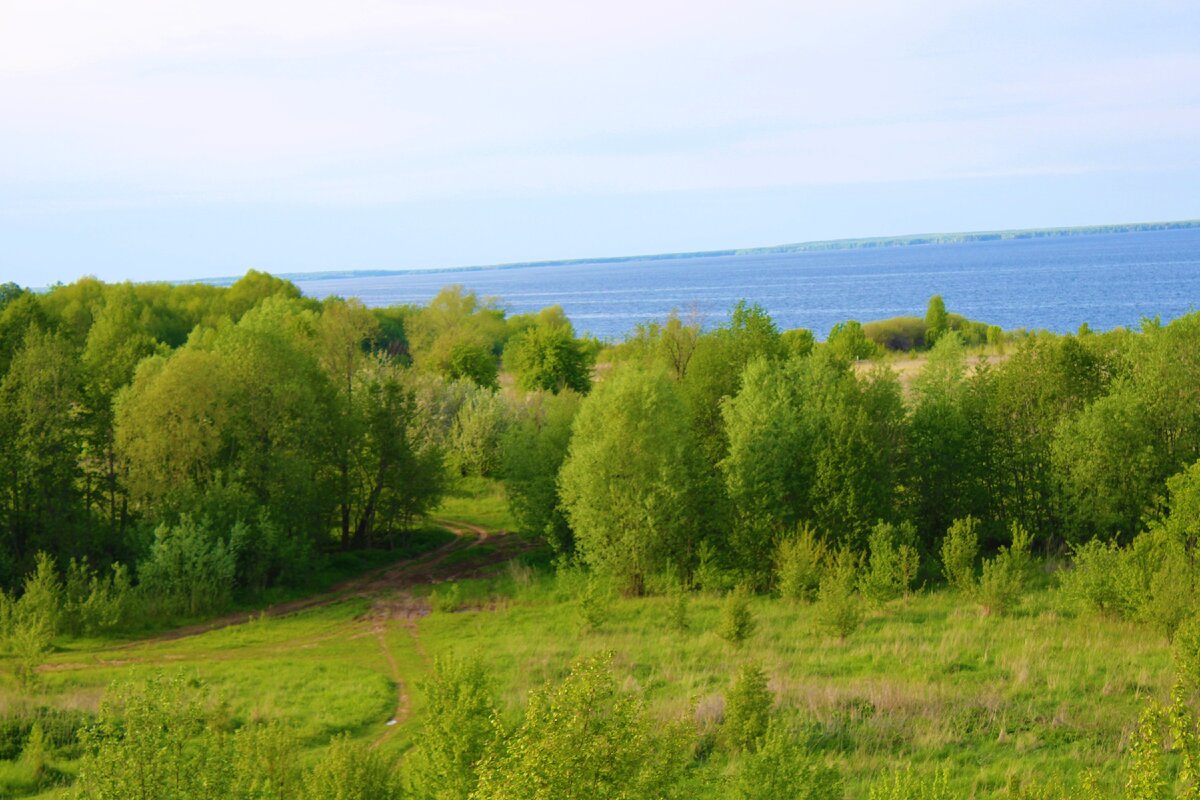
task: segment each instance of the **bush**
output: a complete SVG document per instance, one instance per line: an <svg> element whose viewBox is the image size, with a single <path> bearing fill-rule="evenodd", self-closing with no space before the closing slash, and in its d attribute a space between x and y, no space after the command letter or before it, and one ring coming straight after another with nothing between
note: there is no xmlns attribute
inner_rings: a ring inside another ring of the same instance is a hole
<svg viewBox="0 0 1200 800"><path fill-rule="evenodd" d="M759 664L751 662L742 665L725 697L724 714L724 732L733 749L752 751L756 749L759 741L767 731L774 699L768 687L766 674Z"/></svg>
<svg viewBox="0 0 1200 800"><path fill-rule="evenodd" d="M1013 523L1011 530L1012 540L1008 547L1001 547L996 556L984 562L978 586L978 595L984 614L1006 614L1013 610L1019 602L1027 587L1031 572L1030 534L1017 523Z"/></svg>
<svg viewBox="0 0 1200 800"><path fill-rule="evenodd" d="M978 533L978 519L969 516L954 521L948 530L942 545L941 552L944 576L951 587L966 595L973 593L975 586L975 563L979 552Z"/></svg>
<svg viewBox="0 0 1200 800"><path fill-rule="evenodd" d="M827 552L826 544L817 538L812 526L803 525L795 536L780 540L776 548L775 559L776 588L782 598L798 602L810 602L816 597Z"/></svg>
<svg viewBox="0 0 1200 800"><path fill-rule="evenodd" d="M1099 539L1094 539L1073 548L1071 569L1060 573L1060 588L1064 596L1084 606L1103 613L1113 613L1125 616L1131 615L1136 609L1136 597L1130 595L1130 582L1136 583L1136 577L1131 574L1129 560L1125 551L1114 541L1106 542Z"/></svg>
<svg viewBox="0 0 1200 800"><path fill-rule="evenodd" d="M71 559L68 565L65 582L64 605L67 628L73 634L93 634L118 628L128 619L132 612L133 594L128 568L119 563L112 564L112 575L102 576L93 569L85 558L79 561Z"/></svg>
<svg viewBox="0 0 1200 800"><path fill-rule="evenodd" d="M611 669L611 654L577 661L566 679L558 686L549 686L530 695L523 720L510 736L491 747L480 762L478 789L473 800L591 800L595 798L653 798L667 800L683 795L681 785L690 757L690 738L683 724L666 725L648 715L640 698L618 691Z"/></svg>
<svg viewBox="0 0 1200 800"><path fill-rule="evenodd" d="M749 607L749 591L744 587L738 587L727 594L717 631L718 636L733 645L738 646L755 632L756 625Z"/></svg>
<svg viewBox="0 0 1200 800"><path fill-rule="evenodd" d="M423 686L427 704L421 735L417 738L413 784L415 796L427 800L468 800L478 783L477 764L496 738L494 719L496 708L491 684L481 665L476 662L461 661L450 658L439 658L435 663L431 680Z"/></svg>
<svg viewBox="0 0 1200 800"><path fill-rule="evenodd" d="M858 582L859 558L850 548L842 548L832 561L820 584L818 603L818 621L842 640L858 629L862 621L862 608L856 589Z"/></svg>
<svg viewBox="0 0 1200 800"><path fill-rule="evenodd" d="M456 582L450 582L442 585L433 590L430 595L430 601L431 609L437 613L452 613L458 610L462 605L461 590L460 585Z"/></svg>
<svg viewBox="0 0 1200 800"><path fill-rule="evenodd" d="M116 800L120 798L211 798L228 796L231 784L230 757L223 740L213 728L198 692L181 677L165 678L160 676L141 684L130 684L118 687L102 703L97 722L83 731L81 737L85 752L76 784L80 797L95 800Z"/></svg>
<svg viewBox="0 0 1200 800"><path fill-rule="evenodd" d="M233 737L231 797L241 800L289 800L299 795L300 773L296 764L298 752L297 739L291 731L277 722L263 725L249 725L238 730Z"/></svg>
<svg viewBox="0 0 1200 800"><path fill-rule="evenodd" d="M731 795L734 800L841 800L843 796L841 776L836 769L819 763L800 746L778 719L772 719L755 752L743 757Z"/></svg>
<svg viewBox="0 0 1200 800"><path fill-rule="evenodd" d="M140 587L148 605L161 615L198 615L214 613L226 609L231 599L236 569L236 558L224 541L210 531L208 527L184 516L177 526L160 525L156 531L149 555L138 567Z"/></svg>
<svg viewBox="0 0 1200 800"><path fill-rule="evenodd" d="M878 605L909 592L919 570L919 557L915 546L916 530L910 522L897 525L881 522L872 530L869 539L869 556L866 570L860 580L860 590L865 597Z"/></svg>
<svg viewBox="0 0 1200 800"><path fill-rule="evenodd" d="M376 751L350 740L349 735L345 734L334 738L319 762L303 776L304 800L399 800L402 796L401 788L391 769L391 764Z"/></svg>

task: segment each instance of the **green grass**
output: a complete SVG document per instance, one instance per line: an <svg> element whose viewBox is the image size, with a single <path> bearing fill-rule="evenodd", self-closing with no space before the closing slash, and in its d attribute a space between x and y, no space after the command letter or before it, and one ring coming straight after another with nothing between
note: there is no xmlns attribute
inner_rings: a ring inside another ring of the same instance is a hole
<svg viewBox="0 0 1200 800"><path fill-rule="evenodd" d="M464 477L456 480L440 506L431 515L436 518L446 519L480 526L491 530L517 531L518 527L510 512L502 484L498 481L476 477Z"/></svg>
<svg viewBox="0 0 1200 800"><path fill-rule="evenodd" d="M818 627L813 608L762 597L751 601L758 632L737 649L715 635L722 599L698 594L689 603L687 632L667 630L667 598L614 599L607 619L598 631L584 632L576 598L578 579L507 568L489 579L460 582L461 611L417 615L395 599L347 601L280 619L266 619L181 640L153 642L113 650L111 643L76 643L54 656L36 696L22 696L5 674L0 690L0 715L38 706L93 710L108 683L178 669L202 679L236 722L281 718L296 727L313 753L340 730L370 742L385 736L398 699L386 648L402 678L412 716L379 742L384 752L400 756L418 735L423 705L421 684L438 654L451 653L480 660L496 681L504 712L515 719L530 689L563 675L574 657L612 650L621 686L644 693L653 714L694 718L702 734L717 732L724 693L738 665L751 658L765 666L780 714L847 777L847 797L863 797L872 778L909 762L919 773L950 765L955 789L970 797L1003 797L1007 783L1096 771L1110 787L1120 783L1123 746L1147 697L1166 697L1171 673L1167 643L1140 626L1069 610L1052 587L1034 590L1014 617L982 617L976 606L947 591L917 594L870 612L862 628L842 643ZM718 798L721 779L736 767L736 759L719 747L693 768L689 796ZM13 796L32 790L18 762L0 762L0 786ZM68 752L58 763L66 773L73 767Z"/></svg>

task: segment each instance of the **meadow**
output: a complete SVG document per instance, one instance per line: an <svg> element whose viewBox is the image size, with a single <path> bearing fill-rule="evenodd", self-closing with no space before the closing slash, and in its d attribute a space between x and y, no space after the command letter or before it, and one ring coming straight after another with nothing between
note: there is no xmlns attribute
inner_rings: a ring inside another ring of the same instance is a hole
<svg viewBox="0 0 1200 800"><path fill-rule="evenodd" d="M49 709L73 719L87 719L112 681L137 681L159 674L181 674L198 684L234 726L280 720L297 734L305 761L315 760L335 734L343 733L401 764L425 724L425 685L436 658L449 655L479 663L498 690L502 715L516 721L531 690L562 679L575 658L608 651L621 690L645 697L649 713L663 721L685 718L695 724L697 756L688 772L685 796L723 798L742 756L720 745L724 699L738 666L756 661L767 675L776 710L812 754L841 771L846 797L866 797L871 784L899 768L928 776L947 769L957 797L1008 797L1017 787L1052 775L1070 780L1089 772L1114 791L1124 780L1124 752L1147 698L1166 698L1171 678L1169 642L1142 626L1077 608L1055 586L1057 577L1044 566L1015 613L985 617L976 603L948 588L922 589L869 610L860 628L842 640L819 624L815 606L763 595L749 600L755 631L738 646L717 636L724 600L716 593L690 592L684 630L672 629L669 596L606 597L601 615L585 619L580 602L588 578L578 570L553 571L543 550L527 549L515 560L503 560L506 547L462 539L383 573L347 595L325 594L314 607L277 617L267 611L247 621L180 639L168 634L133 640L66 639L41 668L36 690L27 694L8 681L0 694L0 713L11 718ZM0 792L9 797L65 795L80 752L67 738L50 756L49 781L30 782L19 758L0 765ZM482 515L494 514L486 499L494 490L476 485Z"/></svg>

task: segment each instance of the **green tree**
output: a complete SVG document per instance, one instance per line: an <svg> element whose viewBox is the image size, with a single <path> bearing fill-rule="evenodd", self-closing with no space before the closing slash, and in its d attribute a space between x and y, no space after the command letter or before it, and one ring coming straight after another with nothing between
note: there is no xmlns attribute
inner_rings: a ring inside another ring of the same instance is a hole
<svg viewBox="0 0 1200 800"><path fill-rule="evenodd" d="M949 319L944 301L940 295L933 295L928 302L925 318L925 345L932 348L949 329Z"/></svg>
<svg viewBox="0 0 1200 800"><path fill-rule="evenodd" d="M861 323L855 320L836 323L832 328L826 340L827 347L839 358L851 361L869 359L879 354L879 347L866 336L864 329Z"/></svg>
<svg viewBox="0 0 1200 800"><path fill-rule="evenodd" d="M556 306L545 310L539 315L535 324L510 339L504 351L504 364L515 374L518 386L525 391L543 390L555 393L568 389L585 395L591 387L592 355L581 341L575 338L571 324L561 315L561 308Z"/></svg>
<svg viewBox="0 0 1200 800"><path fill-rule="evenodd" d="M556 395L545 393L531 394L517 413L517 419L507 430L501 441L503 483L511 512L523 531L544 537L557 553L571 553L574 548L573 534L559 503L557 477L568 452L572 425L580 405L580 395L567 391Z"/></svg>
<svg viewBox="0 0 1200 800"><path fill-rule="evenodd" d="M646 578L672 563L682 567L706 526L706 479L676 386L664 373L627 368L613 372L583 403L576 418L568 455L560 473L559 489L567 519L575 533L576 549L584 561L599 573L616 579L626 592L641 592Z"/></svg>
<svg viewBox="0 0 1200 800"><path fill-rule="evenodd" d="M5 489L0 495L0 528L8 558L10 564L28 563L35 551L73 552L86 542L87 519L79 489L82 482L79 461L83 437L79 414L82 400L82 384L76 353L64 338L33 328L26 334L24 343L0 383L0 485Z"/></svg>

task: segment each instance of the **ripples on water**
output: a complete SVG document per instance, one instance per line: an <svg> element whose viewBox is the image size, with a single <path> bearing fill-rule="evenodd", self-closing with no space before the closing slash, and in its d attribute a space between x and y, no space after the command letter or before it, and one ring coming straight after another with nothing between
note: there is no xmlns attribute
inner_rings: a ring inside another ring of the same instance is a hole
<svg viewBox="0 0 1200 800"><path fill-rule="evenodd" d="M763 305L781 328L807 327L823 338L834 323L848 319L870 320L900 315L923 315L929 295L942 294L950 311L1008 328L1043 328L1058 332L1074 331L1085 321L1095 330L1137 325L1143 317L1159 315L1165 321L1200 308L1200 229L830 251L637 261L295 281L307 295L357 297L370 306L428 302L443 286L459 283L483 296L496 296L514 314L560 304L579 330L618 339L640 322L663 318L673 309L698 311L709 325L723 321L740 298Z"/></svg>

